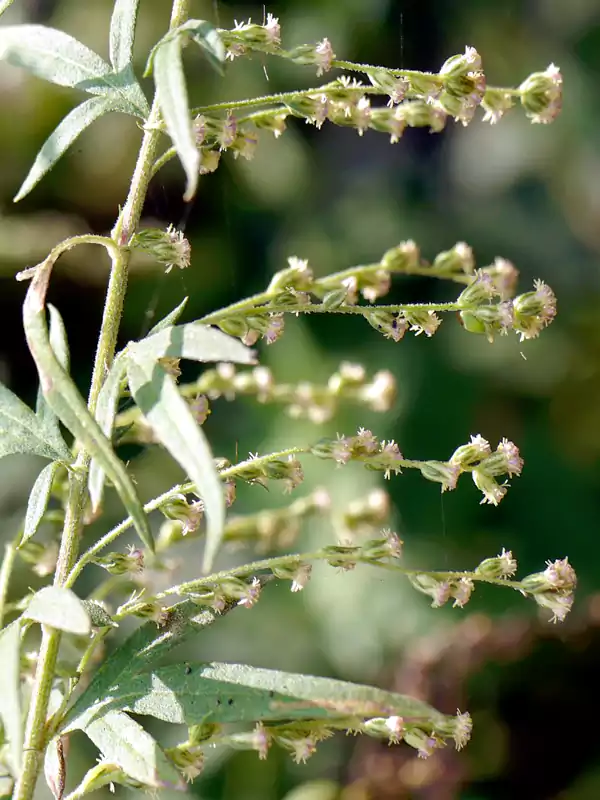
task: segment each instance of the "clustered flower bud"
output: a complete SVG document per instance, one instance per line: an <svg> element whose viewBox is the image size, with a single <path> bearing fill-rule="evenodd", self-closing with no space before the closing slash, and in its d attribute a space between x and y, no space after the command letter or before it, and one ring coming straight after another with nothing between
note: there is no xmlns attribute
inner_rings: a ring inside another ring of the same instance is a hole
<svg viewBox="0 0 600 800"><path fill-rule="evenodd" d="M138 575L144 570L144 554L140 549L130 546L126 554L114 552L110 553L105 556L98 556L93 561L96 565L100 566L112 575Z"/></svg>
<svg viewBox="0 0 600 800"><path fill-rule="evenodd" d="M482 102L486 88L486 79L481 67L481 59L474 47L467 47L464 54L451 57L443 65L439 74L443 81L443 90L435 100L440 107L465 126L473 119L477 106Z"/></svg>
<svg viewBox="0 0 600 800"><path fill-rule="evenodd" d="M403 457L396 443L392 440L380 442L371 431L360 427L356 436L350 437L338 436L336 440L328 439L323 439L310 450L317 457L332 459L342 466L350 461L360 461L369 469L384 472L384 476L387 480L393 474L399 473L404 462Z"/></svg>
<svg viewBox="0 0 600 800"><path fill-rule="evenodd" d="M330 70L335 57L331 44L326 37L315 45L302 45L293 49L287 53L287 57L296 64L307 65L315 65L317 68L317 78Z"/></svg>
<svg viewBox="0 0 600 800"><path fill-rule="evenodd" d="M432 608L438 608L446 604L450 599L454 599L453 607L464 607L469 600L474 589L474 582L468 577L453 578L455 577L442 578L430 573L416 573L408 575L409 580L415 589L430 596L432 600Z"/></svg>
<svg viewBox="0 0 600 800"><path fill-rule="evenodd" d="M546 124L552 122L560 113L562 106L562 86L563 80L559 68L551 63L545 71L532 74L519 87L521 103L527 115L533 122Z"/></svg>
<svg viewBox="0 0 600 800"><path fill-rule="evenodd" d="M475 572L486 578L495 579L499 579L512 577L517 572L517 563L511 551L507 551L503 548L501 553L496 557L483 560L477 567Z"/></svg>
<svg viewBox="0 0 600 800"><path fill-rule="evenodd" d="M572 606L574 599L574 592L577 583L577 579L575 571L566 558L552 562L548 561L544 572L531 574L521 581L521 589L524 594L530 594L540 607L546 608L552 612L551 621L555 623L564 621Z"/></svg>
<svg viewBox="0 0 600 800"><path fill-rule="evenodd" d="M267 16L265 25L253 24L251 20L239 23L235 21L234 30L219 30L220 36L226 48L226 57L231 60L244 54L249 50L258 50L264 52L278 53L281 39L279 20L269 13Z"/></svg>
<svg viewBox="0 0 600 800"><path fill-rule="evenodd" d="M290 456L286 459L261 459L257 456L253 455L242 465L237 464L235 477L248 483L261 485L267 488L270 480L281 480L284 485L284 491L290 492L302 482L304 477L301 464L294 456Z"/></svg>
<svg viewBox="0 0 600 800"><path fill-rule="evenodd" d="M189 241L185 238L183 232L177 230L170 224L166 230L151 228L138 231L129 242L129 247L145 252L166 267L167 274L175 266L181 269L185 269L190 265L191 249Z"/></svg>

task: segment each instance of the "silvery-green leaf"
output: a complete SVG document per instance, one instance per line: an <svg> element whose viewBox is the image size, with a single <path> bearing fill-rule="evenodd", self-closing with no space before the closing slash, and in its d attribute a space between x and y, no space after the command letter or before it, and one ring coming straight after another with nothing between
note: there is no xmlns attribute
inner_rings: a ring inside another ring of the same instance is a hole
<svg viewBox="0 0 600 800"><path fill-rule="evenodd" d="M176 326L168 326L155 333L149 334L146 338L130 345L129 350L139 360L155 360L165 357L181 358L201 362L211 362L222 361L246 364L255 364L254 351L242 344L239 340L215 328L195 322Z"/></svg>
<svg viewBox="0 0 600 800"><path fill-rule="evenodd" d="M69 589L53 586L47 586L38 591L32 598L23 616L29 619L56 629L80 635L88 635L91 630L90 618L81 600Z"/></svg>
<svg viewBox="0 0 600 800"><path fill-rule="evenodd" d="M225 508L222 484L215 467L211 449L201 428L195 420L189 406L179 393L174 381L159 364L136 358L130 350L128 361L128 378L131 391L136 403L158 439L187 473L204 503L207 520L207 532L203 567L208 570L216 554L222 538L225 514Z"/></svg>
<svg viewBox="0 0 600 800"><path fill-rule="evenodd" d="M126 373L126 355L123 351L116 357L102 386L97 401L95 417L100 428L109 441L111 440L114 423L117 411L122 381ZM88 483L92 509L94 513L100 508L102 500L106 475L99 458L93 457L91 462Z"/></svg>
<svg viewBox="0 0 600 800"><path fill-rule="evenodd" d="M199 45L208 61L219 74L223 75L223 67L226 57L226 50L218 30L209 22L202 20L191 20L185 25L191 32L191 37L194 42Z"/></svg>
<svg viewBox="0 0 600 800"><path fill-rule="evenodd" d="M145 671L161 660L176 647L187 642L220 619L231 610L238 607L235 601L228 604L220 613L210 608L202 608L188 599L170 607L167 623L162 628L158 628L153 620L149 620L138 628L105 660L94 674L89 684L69 711L63 722L62 733L84 728L90 723L99 707L107 702L111 695L111 688L123 680L124 676L134 672Z"/></svg>
<svg viewBox="0 0 600 800"><path fill-rule="evenodd" d="M117 72L131 65L139 0L116 0L111 18L109 40L110 61Z"/></svg>
<svg viewBox="0 0 600 800"><path fill-rule="evenodd" d="M196 142L191 119L181 51L181 36L172 36L158 44L154 58L154 76L158 100L167 131L172 140L187 177L187 182L183 200L190 201L195 195L199 174L200 156Z"/></svg>
<svg viewBox="0 0 600 800"><path fill-rule="evenodd" d="M23 734L20 687L20 622L16 620L0 631L0 717L9 746L10 765L14 775L18 775L20 770Z"/></svg>
<svg viewBox="0 0 600 800"><path fill-rule="evenodd" d="M89 98L66 115L42 145L30 170L18 192L14 198L14 202L18 202L25 197L50 170L83 131L104 114L114 111L128 113L132 112L131 104L125 104L120 96L112 94Z"/></svg>
<svg viewBox="0 0 600 800"><path fill-rule="evenodd" d="M25 519L23 535L21 541L21 545L34 536L46 511L50 497L53 481L57 470L60 465L56 462L52 462L42 469L35 482L29 497L28 502Z"/></svg>
<svg viewBox="0 0 600 800"><path fill-rule="evenodd" d="M85 732L101 752L103 761L119 766L127 775L149 787L160 788L183 788L180 775L168 760L158 744L142 727L125 713L113 711L93 721L85 728Z"/></svg>
<svg viewBox="0 0 600 800"><path fill-rule="evenodd" d="M97 627L109 627L114 628L118 627L118 623L114 622L112 618L102 605L92 600L82 600L83 605L89 615L92 626Z"/></svg>
<svg viewBox="0 0 600 800"><path fill-rule="evenodd" d="M187 304L189 298L185 297L181 303L161 320L156 325L152 327L148 334L149 337L176 323L183 312Z"/></svg>
<svg viewBox="0 0 600 800"><path fill-rule="evenodd" d="M139 85L132 83L131 75L113 72L110 66L100 56L73 37L59 30L41 25L17 25L0 27L0 60L5 60L14 66L22 67L38 77L59 85L77 88L92 94L118 93L125 103L129 103L138 115L144 117L148 111L147 102L140 94Z"/></svg>
<svg viewBox="0 0 600 800"><path fill-rule="evenodd" d="M72 459L71 453L57 430L44 419L35 415L33 411L6 387L0 383L0 457L14 453L30 453L38 455L53 461L59 461L63 463L70 463Z"/></svg>
<svg viewBox="0 0 600 800"><path fill-rule="evenodd" d="M51 304L48 304L49 318L49 337L50 345L57 359L65 371L69 373L70 359L68 340L65 326L61 315L57 308ZM42 419L47 424L55 429L58 435L61 435L58 419L45 400L40 386L38 391L36 403L36 415Z"/></svg>

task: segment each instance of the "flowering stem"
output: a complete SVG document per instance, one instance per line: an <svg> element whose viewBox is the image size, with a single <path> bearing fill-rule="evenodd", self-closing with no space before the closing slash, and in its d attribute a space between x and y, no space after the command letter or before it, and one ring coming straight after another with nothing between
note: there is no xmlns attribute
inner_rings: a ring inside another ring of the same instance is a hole
<svg viewBox="0 0 600 800"><path fill-rule="evenodd" d="M160 110L155 97L146 127L126 202L112 233L112 244L108 245L103 236L99 242L111 251L112 265L95 359L88 403L89 411L94 412L100 390L114 355L127 284L129 252L123 248L138 225L151 176L151 170L161 133L155 128L160 119ZM23 749L23 766L15 787L13 800L32 800L47 739L46 723L60 640L60 631L42 625L42 639L26 725ZM65 519L54 581L55 586L65 587L76 557L87 490L87 474L92 455L81 449L69 478L69 490L65 513ZM188 15L189 0L173 0L170 28L175 28L184 22ZM89 242L97 237L81 237ZM70 241L70 246L80 242Z"/></svg>
<svg viewBox="0 0 600 800"><path fill-rule="evenodd" d="M132 517L128 517L104 535L82 555L72 569L65 583L66 587L71 588L86 565L92 561L97 554L116 539L133 525ZM234 478L238 474L242 472L250 465L256 466L291 456L308 452L308 448L288 448L288 449L268 454L264 456L246 460L222 470L219 474L222 479ZM191 482L176 485L151 501L145 504L144 511L148 514L158 509L166 503L181 494L188 494L195 491L195 484Z"/></svg>

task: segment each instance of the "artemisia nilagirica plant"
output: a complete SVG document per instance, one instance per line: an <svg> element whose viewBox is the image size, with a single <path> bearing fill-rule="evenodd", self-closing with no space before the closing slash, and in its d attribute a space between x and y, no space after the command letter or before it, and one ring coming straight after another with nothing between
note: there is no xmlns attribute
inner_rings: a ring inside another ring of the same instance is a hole
<svg viewBox="0 0 600 800"><path fill-rule="evenodd" d="M278 20L269 15L264 26L244 22L227 31L189 17L189 0L173 0L170 28L149 55L146 73L154 77L155 95L149 104L131 65L138 0L116 0L109 30L109 62L62 31L34 24L0 27L0 58L49 81L88 92L89 98L69 113L45 142L15 199L23 199L92 121L112 111L129 114L141 129L141 143L128 194L109 235L80 235L57 244L43 261L16 276L29 282L23 306L24 334L39 374L39 394L35 413L4 386L0 386L0 456L28 451L48 460L32 490L23 524L7 545L0 573L1 779L16 800L31 800L40 771L59 800L66 787L65 751L70 732L81 729L97 746L101 759L67 795L73 800L107 783L154 788L178 786L200 774L207 745L254 749L262 759L275 743L303 762L336 730L357 732L414 747L423 758L449 743L462 748L472 732L468 712L449 717L419 700L367 686L224 663L162 665L164 653L231 613L248 614L272 580L287 582L294 593L305 588L317 560L346 571L360 563L405 577L437 607L450 602L462 608L480 581L519 592L548 610L553 620L563 620L571 607L576 577L567 559L549 562L542 571L517 580L515 557L506 551L460 573L403 567L401 538L385 526L389 502L381 490L351 504L331 531L331 543L314 552L294 552L294 539L306 518L330 515L329 495L322 489L291 501L285 510L229 515L239 482L296 491L312 458L327 459L335 466L355 461L389 479L411 468L449 492L461 477L470 474L485 503L497 506L524 465L516 445L504 438L493 447L479 434L437 460L423 460L365 429L235 462L215 458L201 427L216 400L244 396L317 424L333 417L342 402L384 412L394 401L394 379L388 370L369 375L359 364L343 363L325 385L280 383L267 367L258 366L263 343L273 344L282 336L287 317L302 314L354 314L394 343L411 334L433 337L447 312L459 312L466 335L537 337L555 316L555 295L541 280L519 295L516 268L503 257L477 270L470 247L461 242L428 263L412 241L388 249L377 262L316 278L307 261L293 256L262 292L188 323L178 323L185 301L143 338L115 352L130 259L134 251L143 251L166 269L188 267L193 258L189 243L176 228L147 229L140 220L150 180L171 157L178 157L186 175L185 200L191 200L202 177L216 170L224 153L251 159L262 133L282 136L291 117L319 127L328 124L378 131L398 145L407 126L440 131L453 119L466 126L480 107L494 125L517 104L533 123L550 123L561 109L562 77L555 65L530 76L516 88L488 87L479 53L471 46L431 74L339 61L328 39L291 50L282 48ZM111 269L88 400L84 400L70 376L67 336L59 311L45 302L53 266L65 251L90 242L106 249ZM317 71L314 88L189 108L182 60L183 45L196 45L220 73L228 60L260 53ZM144 505L117 448L124 442L162 445L189 478ZM157 592L143 569L166 570L167 557L186 536L204 545L203 571L194 579ZM381 304L393 279L405 275L431 276L456 286L455 299L447 303ZM116 489L125 510L125 519L80 553L81 528L101 516L105 487ZM127 712L187 725L187 740L166 750ZM258 560L215 573L212 566L219 549L241 541L256 548ZM24 597L13 596L9 578L18 557L49 585ZM128 639L102 660L101 645L128 616L145 620ZM108 575L91 597L80 597L77 580L84 570L101 567ZM178 383L180 359L215 363L190 384ZM119 548L119 537L132 527L139 535L138 548ZM44 544L36 536L42 522L54 527L55 537ZM59 662L59 645L69 636L69 653ZM358 529L371 532L349 541L345 535ZM131 403L119 411L123 396Z"/></svg>

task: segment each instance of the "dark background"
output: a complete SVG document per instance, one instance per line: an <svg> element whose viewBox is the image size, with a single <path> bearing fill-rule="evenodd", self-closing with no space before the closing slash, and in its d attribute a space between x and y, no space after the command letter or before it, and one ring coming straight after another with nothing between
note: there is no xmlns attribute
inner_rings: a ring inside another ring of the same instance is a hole
<svg viewBox="0 0 600 800"><path fill-rule="evenodd" d="M476 432L496 443L503 435L519 444L526 467L498 509L479 505L479 495L467 479L440 500L439 488L410 473L386 485L394 502L393 525L405 541L408 561L432 568L470 567L506 547L518 558L520 575L543 569L545 560L569 556L581 580L572 619L558 629L541 621L533 604L507 591L478 589L467 608L434 610L402 581L366 568L344 575L323 567L301 597L271 587L256 609L229 617L189 654L373 682L424 695L448 713L468 709L476 721L473 741L465 751L417 761L412 750L341 737L324 744L307 766L297 767L284 753L272 753L265 764L250 752L213 757L192 792L207 800L422 798L594 798L600 796L600 737L592 714L600 659L598 583L600 488L600 187L599 106L600 8L593 0L508 1L286 0L266 7L280 19L284 47L329 37L340 59L436 71L447 57L475 45L491 85L518 85L529 73L558 63L565 79L563 115L551 126L532 126L516 108L494 128L477 120L467 128L451 123L440 136L414 129L393 147L386 136L325 125L321 132L294 120L278 141L263 133L253 162L224 156L218 172L203 179L189 216L182 203L182 169L174 162L154 179L145 210L145 221L179 225L185 217L194 255L190 269L165 276L154 265L139 266L132 273L122 331L123 343L144 333L153 314L160 317L189 294L186 321L263 288L289 255L307 258L317 275L374 260L402 239L415 239L428 259L460 240L470 243L481 266L500 255L513 261L521 273L521 292L539 276L557 293L559 316L539 340L520 345L515 336L490 345L448 317L433 340L409 336L394 345L357 318L289 319L284 338L259 353L280 380L325 380L342 359L366 363L368 369L390 368L399 383L399 400L385 416L348 408L320 429L246 402L217 404L206 427L217 454L233 459L368 426L381 438L395 438L407 457L444 459ZM2 64L0 71L0 378L31 403L36 392L35 371L21 336L20 310L25 287L12 279L17 270L41 260L56 242L77 232L108 232L124 199L141 134L132 119L114 115L95 123L25 201L15 208L11 201L45 137L78 100L75 92L50 86ZM104 257L91 248L64 259L55 270L50 298L66 318L75 376L83 390L89 380L107 273ZM221 80L191 53L187 61L191 100L196 105L319 84L313 70L258 56L234 62ZM67 31L105 55L111 3L98 0L17 1L5 21L39 21ZM0 462L0 538L13 536L39 463L13 456ZM376 476L353 466L340 470L306 460L306 481L297 494L325 484L338 510L379 483ZM170 3L142 0L136 48L140 75L147 53L166 28ZM150 498L175 482L179 474L156 449L133 463L142 493ZM262 21L262 6L193 2L192 14L231 28L234 19ZM400 282L395 295L413 301L452 299L455 287L414 279ZM277 487L269 495L258 487L240 492L237 512L286 504ZM78 740L71 756L72 775L92 765L93 749ZM335 539L330 526L308 525L299 547ZM200 562L196 544L187 549L186 575L198 574ZM24 592L33 580L24 570L16 577ZM111 521L121 514L116 502L107 512ZM175 742L173 731L160 731L164 742ZM88 591L100 576L89 574Z"/></svg>

